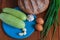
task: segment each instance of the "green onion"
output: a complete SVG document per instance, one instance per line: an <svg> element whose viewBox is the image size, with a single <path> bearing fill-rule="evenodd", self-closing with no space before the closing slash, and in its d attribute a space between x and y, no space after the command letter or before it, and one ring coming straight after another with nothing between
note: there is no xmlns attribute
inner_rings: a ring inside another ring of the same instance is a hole
<svg viewBox="0 0 60 40"><path fill-rule="evenodd" d="M52 13L53 8L54 10L55 4L52 4L50 9L48 9L52 11L46 13L50 14L46 16L50 16L46 19L49 19L45 21L44 27L44 31L41 33L44 34L48 25L50 19L50 21L51 21L50 17ZM53 0L51 0L51 1L52 1Z"/></svg>
<svg viewBox="0 0 60 40"><path fill-rule="evenodd" d="M41 40L44 40L44 37L46 37L48 33L48 32L52 26L52 23L53 25L56 20L56 25L55 25L53 33L54 34L56 30L57 25L56 27L57 24L58 26L57 20L58 22L58 10L60 6L59 1L60 3L60 0L51 0L51 2L46 15L45 18L44 29L41 33Z"/></svg>

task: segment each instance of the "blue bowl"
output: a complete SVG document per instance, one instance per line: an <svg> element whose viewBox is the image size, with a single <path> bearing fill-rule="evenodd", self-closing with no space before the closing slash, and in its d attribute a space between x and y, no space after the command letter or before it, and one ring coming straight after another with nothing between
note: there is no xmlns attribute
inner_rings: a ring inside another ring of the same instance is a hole
<svg viewBox="0 0 60 40"><path fill-rule="evenodd" d="M2 26L5 33L9 36L13 38L20 39L26 38L30 36L35 30L35 27L34 29L36 22L35 20L31 22L30 22L26 20L25 22L27 31L27 34L23 36L19 36L18 33L19 33L23 30L21 30L17 28L15 28L3 22L2 21ZM17 6L15 9L20 10ZM36 16L34 14L35 18L36 20Z"/></svg>

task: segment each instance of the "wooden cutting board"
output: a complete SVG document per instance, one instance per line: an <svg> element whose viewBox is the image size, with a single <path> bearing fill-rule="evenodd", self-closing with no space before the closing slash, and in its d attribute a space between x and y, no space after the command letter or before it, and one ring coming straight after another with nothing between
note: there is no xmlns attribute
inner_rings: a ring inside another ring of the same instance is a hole
<svg viewBox="0 0 60 40"><path fill-rule="evenodd" d="M0 0L0 11L1 13L1 9L5 7L16 7L17 5L17 0ZM6 35L2 28L2 24L1 23L2 23L0 19L0 39L1 40L18 40L16 39L10 38L10 37ZM31 35L31 36L25 39L22 40L40 40L40 32L36 31ZM59 26L58 26L55 34L53 38L53 40L59 40L60 38L60 23ZM52 36L53 29L53 25L49 32L47 38L46 36L45 40L51 40ZM43 14L39 15L39 16L44 17L45 15L45 11ZM59 14L59 19L60 17L60 10L58 16ZM43 16L41 16L41 15L42 15ZM19 38L19 40L20 40L20 39Z"/></svg>

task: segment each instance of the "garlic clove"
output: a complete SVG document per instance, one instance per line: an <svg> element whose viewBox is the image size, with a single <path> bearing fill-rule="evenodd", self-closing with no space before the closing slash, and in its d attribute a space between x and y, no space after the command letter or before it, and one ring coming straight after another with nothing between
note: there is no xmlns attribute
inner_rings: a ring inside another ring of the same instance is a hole
<svg viewBox="0 0 60 40"><path fill-rule="evenodd" d="M19 33L19 36L23 36L25 34L23 33Z"/></svg>
<svg viewBox="0 0 60 40"><path fill-rule="evenodd" d="M26 32L28 30L25 28L23 28L22 31Z"/></svg>
<svg viewBox="0 0 60 40"><path fill-rule="evenodd" d="M24 32L24 36L25 35L28 33Z"/></svg>
<svg viewBox="0 0 60 40"><path fill-rule="evenodd" d="M34 20L34 16L32 15L28 15L27 20L30 22Z"/></svg>

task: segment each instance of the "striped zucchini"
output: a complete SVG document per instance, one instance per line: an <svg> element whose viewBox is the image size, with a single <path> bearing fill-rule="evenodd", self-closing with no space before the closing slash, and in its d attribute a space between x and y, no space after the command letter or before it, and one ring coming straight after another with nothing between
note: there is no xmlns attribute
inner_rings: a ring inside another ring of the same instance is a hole
<svg viewBox="0 0 60 40"><path fill-rule="evenodd" d="M3 12L10 14L17 17L18 18L20 18L22 20L26 20L27 19L26 15L22 12L21 11L10 8L3 8Z"/></svg>
<svg viewBox="0 0 60 40"><path fill-rule="evenodd" d="M21 29L25 27L25 23L23 21L16 17L9 14L3 13L0 14L0 19L7 24L13 26L13 27Z"/></svg>

